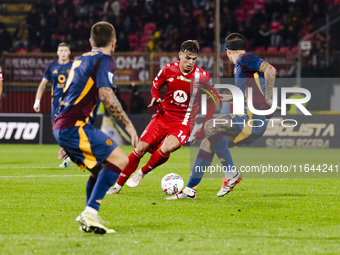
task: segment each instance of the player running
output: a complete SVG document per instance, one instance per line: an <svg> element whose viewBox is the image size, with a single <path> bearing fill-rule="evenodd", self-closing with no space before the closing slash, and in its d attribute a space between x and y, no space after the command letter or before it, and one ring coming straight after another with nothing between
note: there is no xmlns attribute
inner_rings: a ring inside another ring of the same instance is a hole
<svg viewBox="0 0 340 255"><path fill-rule="evenodd" d="M51 93L52 97L51 108L51 120L53 121L56 117L59 106L60 100L62 96L64 87L69 73L73 62L69 58L71 53L69 44L63 42L58 45L57 56L58 54L58 61L53 62L46 68L45 73L37 90L35 102L33 108L36 112L40 112L40 102L43 94L49 81L53 82L52 83L52 88ZM65 168L70 166L72 164L68 156L59 166L61 168Z"/></svg>
<svg viewBox="0 0 340 255"><path fill-rule="evenodd" d="M107 191L116 181L121 171L128 163L128 159L126 155L118 145L109 137L101 131L93 127L93 124L100 101L102 101L109 114L125 125L125 129L131 137L131 142L133 146L137 145L138 137L134 127L118 100L113 91L113 79L116 66L112 57L110 56L114 51L116 43L116 33L114 28L109 22L98 22L92 26L90 42L93 51L84 54L74 61L65 87L64 92L60 106L60 112L53 123L53 133L59 144L76 164L81 168L85 167L92 173L89 178L86 189L86 206L84 211L78 216L77 221L83 231L92 232L99 234L112 233L115 231L109 229L102 224L98 216L99 207Z"/></svg>
<svg viewBox="0 0 340 255"><path fill-rule="evenodd" d="M266 118L272 117L272 115L266 116L261 116L251 113L248 108L248 101L246 89L250 87L253 89L253 105L256 110L266 110L271 108L272 104L272 92L275 81L276 69L268 63L254 55L245 51L245 41L243 35L236 33L232 33L226 39L226 52L230 61L235 64L234 73L235 81L235 85L240 88L245 96L245 115L234 115L232 114L216 118L225 124L220 125L216 125L214 120L209 120L205 126L205 133L206 137L201 143L199 152L193 166L187 186L179 193L167 198L167 200L178 199L195 199L197 196L196 191L196 187L200 182L205 171L201 171L197 169L205 169L210 165L215 153L227 171L226 170L221 189L218 191L217 196L221 197L229 193L242 178L241 174L235 167L229 149L231 146L249 145L264 134L267 126ZM248 125L249 121L252 124Z"/></svg>
<svg viewBox="0 0 340 255"><path fill-rule="evenodd" d="M193 40L189 40L182 43L179 54L180 61L173 62L165 65L154 79L151 91L152 99L148 107L159 103L158 111L144 131L141 136L137 146L129 156L129 162L120 175L118 180L114 187L110 188L109 194L119 193L126 181L128 186L132 188L137 187L145 175L158 166L165 163L169 158L171 153L181 147L188 141L193 124L199 110L200 96L203 90L201 89L214 93L210 75L195 64L199 51L199 45L197 41ZM147 164L140 169L127 181L130 176L136 169L140 160L148 151L152 154ZM210 97L208 111L205 120L212 118L214 111L214 102ZM167 91L163 101L160 97L160 90L166 85ZM204 136L204 129L197 136Z"/></svg>

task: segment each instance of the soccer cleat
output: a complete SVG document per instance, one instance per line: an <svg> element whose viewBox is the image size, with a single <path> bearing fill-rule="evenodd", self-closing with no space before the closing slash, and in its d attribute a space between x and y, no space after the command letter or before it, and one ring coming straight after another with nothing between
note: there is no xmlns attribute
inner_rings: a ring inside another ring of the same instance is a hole
<svg viewBox="0 0 340 255"><path fill-rule="evenodd" d="M165 198L165 200L169 200L182 199L196 199L197 197L196 191L195 190L188 187L185 188L185 189L169 197Z"/></svg>
<svg viewBox="0 0 340 255"><path fill-rule="evenodd" d="M106 194L119 194L120 190L121 192L122 186L120 186L120 185L116 183L113 187L110 187L108 191L107 190Z"/></svg>
<svg viewBox="0 0 340 255"><path fill-rule="evenodd" d="M98 216L93 214L89 213L82 212L77 218L76 221L80 224L80 228L79 228L81 231L89 233L89 232L93 232L97 234L114 233L115 233L115 230L106 228L103 224L100 223L100 220Z"/></svg>
<svg viewBox="0 0 340 255"><path fill-rule="evenodd" d="M237 172L235 176L229 179L227 178L223 178L222 182L222 186L220 190L218 191L217 195L218 197L222 197L227 194L231 191L232 191L235 186L242 180L242 176L240 172L236 170Z"/></svg>
<svg viewBox="0 0 340 255"><path fill-rule="evenodd" d="M63 161L59 166L59 168L65 168L71 166L71 162L69 157L63 160Z"/></svg>
<svg viewBox="0 0 340 255"><path fill-rule="evenodd" d="M145 175L145 174L142 173L141 169L140 169L134 173L128 180L126 183L127 186L131 188L133 188L137 187L142 180Z"/></svg>

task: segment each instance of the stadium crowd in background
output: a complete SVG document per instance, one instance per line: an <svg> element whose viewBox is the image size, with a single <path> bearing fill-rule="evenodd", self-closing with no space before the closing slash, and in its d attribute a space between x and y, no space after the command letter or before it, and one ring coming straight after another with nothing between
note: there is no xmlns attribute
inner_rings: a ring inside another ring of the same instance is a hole
<svg viewBox="0 0 340 255"><path fill-rule="evenodd" d="M182 1L178 0L104 0L100 1L78 0L69 1L63 0L52 0L48 1L38 1L31 9L14 34L10 35L3 24L0 24L0 38L7 38L1 41L1 51L32 51L55 52L59 43L65 41L70 44L72 51L79 52L88 51L90 47L86 33L94 23L101 20L110 22L117 28L117 51L158 51L175 52L183 41L195 38L200 43L203 52L211 52L214 48L214 8L213 1L201 0ZM298 41L304 35L317 29L325 20L326 14L339 14L339 0L244 0L240 1L226 0L221 0L221 40L232 31L242 33L248 38L247 45L248 50L281 49L288 50L295 47ZM221 51L225 49L222 41Z"/></svg>

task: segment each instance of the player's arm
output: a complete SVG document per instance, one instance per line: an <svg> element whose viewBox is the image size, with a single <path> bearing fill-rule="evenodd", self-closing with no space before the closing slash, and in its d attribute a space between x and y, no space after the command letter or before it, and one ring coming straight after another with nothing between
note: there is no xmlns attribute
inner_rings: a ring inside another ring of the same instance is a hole
<svg viewBox="0 0 340 255"><path fill-rule="evenodd" d="M40 103L43 93L44 93L49 80L45 78L42 78L42 80L38 88L36 95L35 102L33 108L36 112L40 112Z"/></svg>
<svg viewBox="0 0 340 255"><path fill-rule="evenodd" d="M220 100L219 96L214 88L210 77L209 80L207 83L203 83L204 88L207 94L209 95L207 101L207 106L206 113L202 127L195 133L194 138L195 136L194 143L195 143L199 141L204 138L205 134L204 127L205 129L205 123L209 120L213 118L213 115L215 111L216 103L217 101L221 101Z"/></svg>
<svg viewBox="0 0 340 255"><path fill-rule="evenodd" d="M163 101L162 100L160 97L160 91L162 88L166 83L166 79L165 74L166 70L164 66L159 72L153 81L153 86L152 84L151 92L152 98L150 104L147 106L150 107Z"/></svg>
<svg viewBox="0 0 340 255"><path fill-rule="evenodd" d="M100 99L103 103L104 106L110 115L112 116L123 124L125 125L125 130L127 131L131 138L131 142L132 146L136 147L138 140L138 136L136 131L131 121L123 109L119 101L114 93L112 88L110 87L100 87L98 90Z"/></svg>
<svg viewBox="0 0 340 255"><path fill-rule="evenodd" d="M276 69L271 65L268 62L264 61L265 62L262 62L260 66L259 71L264 73L265 82L266 90L266 94L265 98L266 102L270 108L272 105L272 100L273 88L275 84L276 73Z"/></svg>

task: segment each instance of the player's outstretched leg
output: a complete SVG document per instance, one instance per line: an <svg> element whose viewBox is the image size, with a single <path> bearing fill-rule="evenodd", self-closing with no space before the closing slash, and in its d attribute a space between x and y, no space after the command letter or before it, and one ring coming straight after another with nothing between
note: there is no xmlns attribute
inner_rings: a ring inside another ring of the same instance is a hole
<svg viewBox="0 0 340 255"><path fill-rule="evenodd" d="M196 187L200 182L203 177L204 173L205 172L207 167L211 165L212 160L214 156L214 153L211 153L206 151L201 148L200 149L193 166L191 172L187 187L182 191L172 196L165 198L166 200L183 199L193 199L197 198L196 189Z"/></svg>
<svg viewBox="0 0 340 255"><path fill-rule="evenodd" d="M88 180L86 187L86 205L92 193L92 191L96 182L96 178L91 174Z"/></svg>
<svg viewBox="0 0 340 255"><path fill-rule="evenodd" d="M63 160L63 161L59 166L59 168L66 168L70 166L71 166L71 161L69 157L67 157L67 158Z"/></svg>
<svg viewBox="0 0 340 255"><path fill-rule="evenodd" d="M137 154L136 149L128 156L129 161L128 165L124 168L120 174L116 184L107 191L107 194L118 194L124 185L127 180L136 169L137 168L141 158L142 158L144 154L143 155Z"/></svg>
<svg viewBox="0 0 340 255"><path fill-rule="evenodd" d="M224 167L225 173L225 178L223 178L222 188L218 191L217 196L221 197L229 193L234 187L234 186L242 180L242 176L240 172L235 168L229 148L227 139L223 134L218 132L208 137L208 139L210 142L213 149Z"/></svg>
<svg viewBox="0 0 340 255"><path fill-rule="evenodd" d="M145 166L144 166L133 174L130 179L126 183L128 187L133 188L137 187L142 180L144 176L155 168L162 164L163 164L169 159L170 155L170 153L164 153L161 148L158 151L154 152Z"/></svg>
<svg viewBox="0 0 340 255"><path fill-rule="evenodd" d="M98 213L101 202L105 195L107 191L116 181L121 170L116 166L110 163L109 162L106 166L101 169L99 173L96 181L94 185L90 196L87 202L85 210L76 218L77 222L81 225L81 229L86 232L93 232L97 234L113 233L116 231L106 228L102 223L98 215Z"/></svg>

